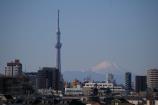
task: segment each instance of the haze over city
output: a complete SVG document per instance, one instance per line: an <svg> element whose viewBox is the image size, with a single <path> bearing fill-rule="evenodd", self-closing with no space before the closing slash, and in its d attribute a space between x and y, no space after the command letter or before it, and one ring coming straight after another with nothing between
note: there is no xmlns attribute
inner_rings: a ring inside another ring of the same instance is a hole
<svg viewBox="0 0 158 105"><path fill-rule="evenodd" d="M44 0L46 1L40 0L14 0L16 1L10 0L1 0L0 3L0 60L0 72L3 72L6 62L16 58L20 59L23 64L23 70L29 71L37 71L40 67L47 66L51 67L55 66L56 62L56 51L55 46L56 42L57 20L57 10L60 9L60 18L61 40L62 44L61 54L61 58L62 72L71 70L82 71L90 70L100 72L101 70L105 71L112 67L124 71L129 71L135 74L146 74L146 70L152 68L158 68L158 46L158 1L154 0L153 1L145 0L119 0L121 1L113 0L91 0L87 1L83 0L76 1L72 0L67 1L61 0Z"/></svg>

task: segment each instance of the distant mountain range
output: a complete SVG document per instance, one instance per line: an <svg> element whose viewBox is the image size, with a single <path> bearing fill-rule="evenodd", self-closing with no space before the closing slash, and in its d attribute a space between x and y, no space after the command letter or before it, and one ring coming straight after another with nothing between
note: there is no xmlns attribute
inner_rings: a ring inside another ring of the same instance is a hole
<svg viewBox="0 0 158 105"><path fill-rule="evenodd" d="M92 80L93 82L93 80L96 81L106 81L107 75L107 73L98 73L91 71L65 71L63 72L64 80L65 80L70 82L75 79L77 79L81 81L85 80L86 79ZM120 84L124 83L124 76L125 78L124 73L122 74L117 73L117 75L115 72L115 75L113 72L114 78L118 84Z"/></svg>
<svg viewBox="0 0 158 105"><path fill-rule="evenodd" d="M101 62L94 66L88 69L82 70L68 70L63 72L64 78L67 81L71 81L75 79L77 79L81 81L83 81L85 79L89 79L93 81L93 80L96 81L106 81L107 77L108 72L109 73L112 73L114 76L114 78L118 84L123 84L125 80L124 81L125 77L125 71L120 67L117 65L116 64L105 61Z"/></svg>
<svg viewBox="0 0 158 105"><path fill-rule="evenodd" d="M64 79L65 80L70 82L75 79L77 79L81 81L84 81L86 78L86 80L88 79L92 81L94 80L95 81L106 81L107 79L107 75L108 73L112 73L114 76L115 81L116 79L116 83L120 84L124 84L125 82L125 72L128 70L125 70L121 67L114 63L112 63L108 61L103 61L95 65L94 66L87 69L75 70L66 70L62 72ZM2 74L0 74L0 77L5 76ZM132 77L135 77L134 73L133 75L132 73ZM133 79L134 81L134 78Z"/></svg>

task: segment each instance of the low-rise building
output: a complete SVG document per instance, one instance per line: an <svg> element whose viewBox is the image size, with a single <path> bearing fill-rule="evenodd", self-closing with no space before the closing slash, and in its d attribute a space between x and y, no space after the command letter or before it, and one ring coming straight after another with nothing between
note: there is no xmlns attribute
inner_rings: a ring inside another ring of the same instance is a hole
<svg viewBox="0 0 158 105"><path fill-rule="evenodd" d="M34 92L33 88L32 87L29 83L29 81L23 74L22 76L17 78L3 77L0 78L0 93L3 94L15 95L19 95L30 94Z"/></svg>
<svg viewBox="0 0 158 105"><path fill-rule="evenodd" d="M120 93L120 94L126 91L125 90L123 87L124 86L115 86L111 89L113 93Z"/></svg>
<svg viewBox="0 0 158 105"><path fill-rule="evenodd" d="M107 89L110 89L111 91L111 93L120 94L121 94L126 91L125 90L123 87L124 86L116 86L112 83L104 82L98 82L100 83L96 82L87 82L89 83L85 83L85 85L83 87L83 94L86 95L91 95L92 93L93 87L94 89L96 85L97 88L99 93L98 94L102 96L106 94Z"/></svg>
<svg viewBox="0 0 158 105"><path fill-rule="evenodd" d="M104 82L104 83L99 82L101 83L89 82L90 83L85 83L85 86L84 87L90 88L94 88L96 84L98 89L101 88L113 88L114 84L113 86L113 83Z"/></svg>
<svg viewBox="0 0 158 105"><path fill-rule="evenodd" d="M92 95L93 88L85 87L84 86L82 90L83 92L84 97L85 96L89 96Z"/></svg>
<svg viewBox="0 0 158 105"><path fill-rule="evenodd" d="M83 91L81 87L80 88L80 84L79 86L78 84L76 88L65 88L65 95L72 96L78 96L83 95Z"/></svg>

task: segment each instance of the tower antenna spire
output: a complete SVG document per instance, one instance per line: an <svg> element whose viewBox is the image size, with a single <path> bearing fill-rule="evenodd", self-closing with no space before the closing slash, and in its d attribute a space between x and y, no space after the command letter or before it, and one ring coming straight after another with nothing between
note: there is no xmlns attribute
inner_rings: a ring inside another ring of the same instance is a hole
<svg viewBox="0 0 158 105"><path fill-rule="evenodd" d="M58 8L58 18L57 23L58 21L57 26L58 24L57 28L58 26L58 31L60 31L59 24L59 14L60 10Z"/></svg>

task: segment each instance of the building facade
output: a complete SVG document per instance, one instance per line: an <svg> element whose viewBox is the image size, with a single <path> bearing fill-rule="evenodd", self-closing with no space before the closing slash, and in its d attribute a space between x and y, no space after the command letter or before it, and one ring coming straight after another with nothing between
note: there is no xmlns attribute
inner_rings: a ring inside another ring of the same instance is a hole
<svg viewBox="0 0 158 105"><path fill-rule="evenodd" d="M149 69L151 70L147 70L147 84L148 88L155 89L157 89L158 91L158 69Z"/></svg>
<svg viewBox="0 0 158 105"><path fill-rule="evenodd" d="M34 91L32 87L29 83L28 79L23 75L23 76L15 78L9 77L0 77L0 94L4 94L15 95L21 95L28 94L32 94Z"/></svg>
<svg viewBox="0 0 158 105"><path fill-rule="evenodd" d="M132 89L132 84L131 86L132 80L132 74L130 72L126 72L125 75L125 87L126 91L131 91Z"/></svg>
<svg viewBox="0 0 158 105"><path fill-rule="evenodd" d="M55 90L59 90L59 70L55 68L47 67L43 67L42 69L38 71L37 76L36 82L37 84L36 85L37 89L49 89L50 88Z"/></svg>
<svg viewBox="0 0 158 105"><path fill-rule="evenodd" d="M143 92L147 90L147 77L145 76L136 76L135 79L135 91L138 92Z"/></svg>
<svg viewBox="0 0 158 105"><path fill-rule="evenodd" d="M8 77L16 77L20 75L21 75L22 71L22 63L21 65L20 60L16 59L15 60L15 61L8 62L6 67L5 68L5 76Z"/></svg>
<svg viewBox="0 0 158 105"><path fill-rule="evenodd" d="M37 72L29 72L25 73L25 74L29 80L30 83L34 89L36 88L36 84L37 80L36 82Z"/></svg>

